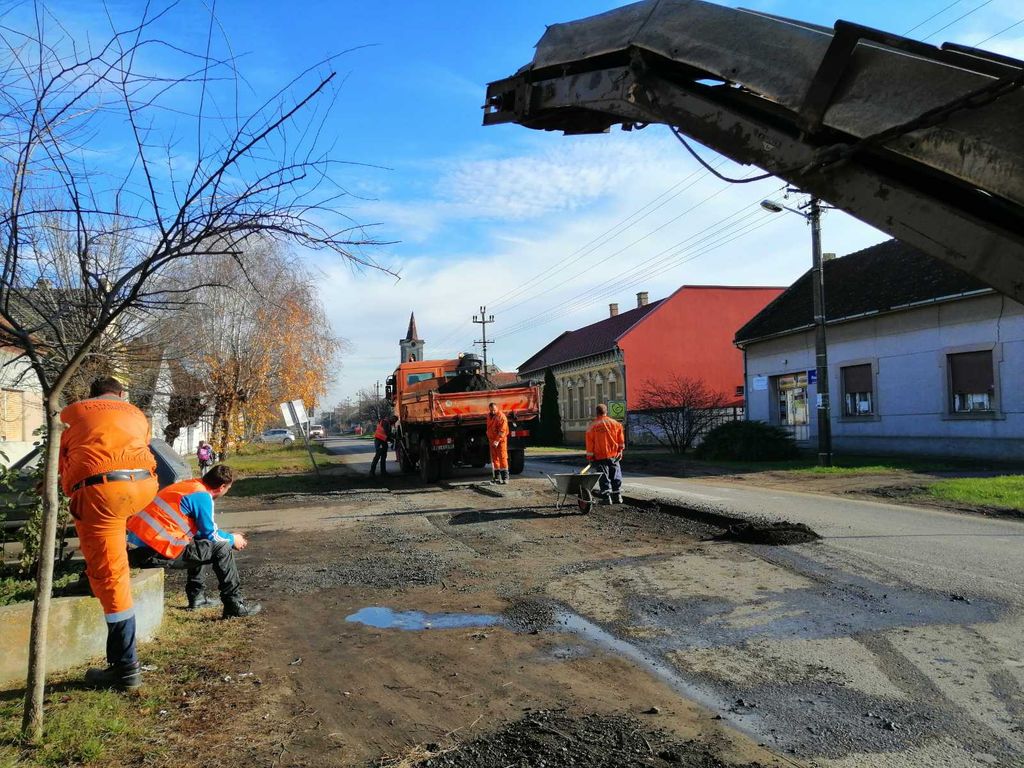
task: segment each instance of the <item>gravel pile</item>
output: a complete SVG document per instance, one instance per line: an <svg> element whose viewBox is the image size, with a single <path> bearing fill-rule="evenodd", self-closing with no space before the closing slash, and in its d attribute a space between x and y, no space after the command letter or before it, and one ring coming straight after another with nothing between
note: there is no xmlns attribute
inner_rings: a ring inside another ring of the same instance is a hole
<svg viewBox="0 0 1024 768"><path fill-rule="evenodd" d="M354 586L388 588L399 586L440 584L450 566L446 561L432 552L420 550L391 553L385 558L377 556L364 556L344 562L326 564L322 563L259 565L247 570L244 575L245 583L259 589L268 589L288 594L304 594L341 586Z"/></svg>
<svg viewBox="0 0 1024 768"><path fill-rule="evenodd" d="M714 756L708 749L694 742L681 742L630 717L590 715L575 717L560 712L536 711L492 734L464 744L453 750L427 757L414 764L423 768L556 768L668 768L681 766L687 768L727 768L731 765Z"/></svg>
<svg viewBox="0 0 1024 768"><path fill-rule="evenodd" d="M551 626L555 620L555 607L550 601L539 599L524 598L513 601L503 612L503 617L508 626L518 632L533 633L539 632Z"/></svg>

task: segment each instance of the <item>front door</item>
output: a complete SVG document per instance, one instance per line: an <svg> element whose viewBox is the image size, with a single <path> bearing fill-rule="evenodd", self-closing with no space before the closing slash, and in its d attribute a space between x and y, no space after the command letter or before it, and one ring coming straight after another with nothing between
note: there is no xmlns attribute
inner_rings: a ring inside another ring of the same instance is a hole
<svg viewBox="0 0 1024 768"><path fill-rule="evenodd" d="M776 377L776 390L778 397L778 413L779 425L791 432L797 441L807 441L809 437L808 380L806 372L781 376Z"/></svg>

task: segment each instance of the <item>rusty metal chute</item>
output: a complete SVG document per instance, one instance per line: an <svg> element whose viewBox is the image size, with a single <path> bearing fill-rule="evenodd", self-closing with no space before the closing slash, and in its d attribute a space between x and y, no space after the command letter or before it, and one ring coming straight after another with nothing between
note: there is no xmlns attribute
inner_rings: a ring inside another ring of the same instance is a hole
<svg viewBox="0 0 1024 768"><path fill-rule="evenodd" d="M839 20L833 29L696 0L646 0L594 17L549 27L538 44L533 61L513 76L488 85L484 125L514 122L532 128L575 134L601 132L619 123L628 130L651 123L665 123L737 162L756 165L872 225L987 282L1018 301L1024 302L1024 75L1024 62L955 44L937 47Z"/></svg>

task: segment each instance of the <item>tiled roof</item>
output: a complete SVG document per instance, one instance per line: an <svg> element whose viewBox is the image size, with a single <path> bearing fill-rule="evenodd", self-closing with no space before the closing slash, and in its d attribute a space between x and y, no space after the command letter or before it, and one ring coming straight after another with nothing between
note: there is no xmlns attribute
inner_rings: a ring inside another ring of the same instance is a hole
<svg viewBox="0 0 1024 768"><path fill-rule="evenodd" d="M904 308L910 305L952 297L987 289L984 283L897 240L890 240L865 249L824 263L824 285L826 320L831 322ZM735 341L741 343L804 329L813 325L811 274L809 269L795 283L736 332Z"/></svg>
<svg viewBox="0 0 1024 768"><path fill-rule="evenodd" d="M617 339L664 301L658 300L576 330L563 333L518 367L521 375L527 372L540 370L569 361L603 353L615 349Z"/></svg>

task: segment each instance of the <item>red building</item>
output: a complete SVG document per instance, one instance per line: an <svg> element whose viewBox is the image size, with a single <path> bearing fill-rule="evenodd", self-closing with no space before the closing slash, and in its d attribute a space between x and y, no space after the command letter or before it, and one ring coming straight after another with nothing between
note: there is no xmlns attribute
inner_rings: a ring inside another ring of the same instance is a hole
<svg viewBox="0 0 1024 768"><path fill-rule="evenodd" d="M734 333L784 290L780 287L712 286L683 286L664 299L649 303L647 292L637 293L637 307L619 314L617 303L610 305L608 318L576 330L564 332L518 367L520 378L543 384L545 372L550 367L558 384L563 433L569 441L580 441L598 402L608 403L614 416L630 410L630 403L637 403L640 390L649 381L659 385L676 376L702 380L710 389L729 395L732 405L743 406L743 355L733 344Z"/></svg>

